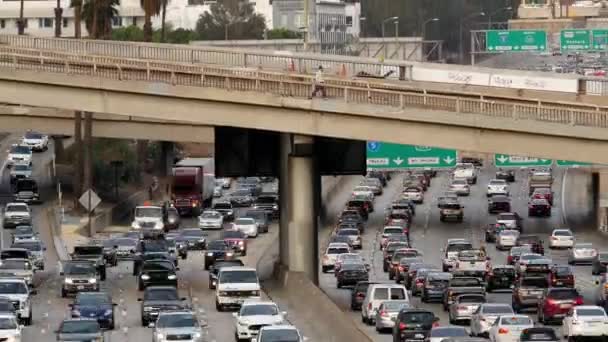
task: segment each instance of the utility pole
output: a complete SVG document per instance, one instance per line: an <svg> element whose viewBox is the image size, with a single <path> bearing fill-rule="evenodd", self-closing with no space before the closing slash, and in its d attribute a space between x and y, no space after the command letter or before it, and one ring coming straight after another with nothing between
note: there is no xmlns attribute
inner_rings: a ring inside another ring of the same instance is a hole
<svg viewBox="0 0 608 342"><path fill-rule="evenodd" d="M310 20L309 15L309 0L303 0L304 4L304 22L305 26L303 27L305 28L304 35L304 45L303 43L304 48L304 52L308 51L309 35L310 24L309 21Z"/></svg>
<svg viewBox="0 0 608 342"><path fill-rule="evenodd" d="M92 178L93 177L92 170L92 112L85 112L84 142L84 191L92 190L93 183Z"/></svg>
<svg viewBox="0 0 608 342"><path fill-rule="evenodd" d="M82 111L75 111L75 116L74 137L75 141L74 142L76 149L74 165L74 190L73 188L75 204L74 208L79 208L78 201L82 193L82 171L83 159L82 136Z"/></svg>
<svg viewBox="0 0 608 342"><path fill-rule="evenodd" d="M20 12L18 22L17 20L18 35L24 35L25 33L25 27L24 8L24 0L21 0L20 3Z"/></svg>
<svg viewBox="0 0 608 342"><path fill-rule="evenodd" d="M55 11L55 37L57 38L61 37L62 31L62 16L63 8L62 10L60 1L62 0L57 0Z"/></svg>

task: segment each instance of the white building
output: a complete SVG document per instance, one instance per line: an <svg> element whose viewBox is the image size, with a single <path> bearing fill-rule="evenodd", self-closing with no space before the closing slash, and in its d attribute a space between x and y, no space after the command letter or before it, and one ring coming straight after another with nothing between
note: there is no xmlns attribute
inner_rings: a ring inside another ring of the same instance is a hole
<svg viewBox="0 0 608 342"><path fill-rule="evenodd" d="M55 17L54 10L57 3L51 0L39 1L25 0L24 5L24 16L26 25L25 34L36 36L54 36ZM139 0L121 0L121 4L119 8L119 15L112 26L117 27L135 25L143 27L144 17L143 9L141 9ZM0 33L17 34L17 21L19 17L20 0L0 0ZM74 15L73 11L69 6L71 0L59 0L63 10L62 36L67 37L74 37ZM85 25L83 20L81 32L83 37L88 35Z"/></svg>

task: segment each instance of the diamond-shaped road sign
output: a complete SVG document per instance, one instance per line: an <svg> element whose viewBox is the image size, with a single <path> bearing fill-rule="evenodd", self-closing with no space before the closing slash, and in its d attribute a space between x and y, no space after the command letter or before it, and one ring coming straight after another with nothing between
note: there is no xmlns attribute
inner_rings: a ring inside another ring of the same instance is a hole
<svg viewBox="0 0 608 342"><path fill-rule="evenodd" d="M79 199L79 203L89 212L94 210L101 202L101 200L95 192L91 189L87 190L83 194Z"/></svg>

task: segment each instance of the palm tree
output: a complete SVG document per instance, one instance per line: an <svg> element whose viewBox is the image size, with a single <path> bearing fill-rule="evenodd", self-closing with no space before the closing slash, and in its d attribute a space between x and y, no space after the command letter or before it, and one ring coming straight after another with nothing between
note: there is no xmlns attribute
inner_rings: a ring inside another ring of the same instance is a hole
<svg viewBox="0 0 608 342"><path fill-rule="evenodd" d="M166 42L166 11L169 0L161 0L162 4L161 3L162 8L161 21L161 41L162 43Z"/></svg>
<svg viewBox="0 0 608 342"><path fill-rule="evenodd" d="M70 7L74 9L74 18L75 26L74 30L75 38L79 39L80 37L81 39L81 32L82 10L82 0L71 0Z"/></svg>
<svg viewBox="0 0 608 342"><path fill-rule="evenodd" d="M93 39L109 39L111 35L112 23L114 17L118 16L118 12L117 8L120 4L120 0L85 0L82 10L82 17L85 21L85 25L87 30Z"/></svg>
<svg viewBox="0 0 608 342"><path fill-rule="evenodd" d="M163 0L140 0L140 4L143 10L145 15L144 34L144 42L151 42L153 33L151 20L152 16L158 15L161 10Z"/></svg>
<svg viewBox="0 0 608 342"><path fill-rule="evenodd" d="M17 22L18 34L20 35L24 35L25 33L25 28L24 9L24 0L21 0L20 3L20 11L19 18Z"/></svg>

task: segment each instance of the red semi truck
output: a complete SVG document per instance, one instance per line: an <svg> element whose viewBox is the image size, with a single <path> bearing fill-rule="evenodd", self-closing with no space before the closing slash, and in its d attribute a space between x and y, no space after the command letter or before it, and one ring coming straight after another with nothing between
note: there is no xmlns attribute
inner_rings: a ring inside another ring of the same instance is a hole
<svg viewBox="0 0 608 342"><path fill-rule="evenodd" d="M188 215L197 216L201 214L204 208L211 206L215 181L214 172L214 158L185 158L174 165L172 172L172 181L171 190L172 202L174 206L182 216Z"/></svg>

